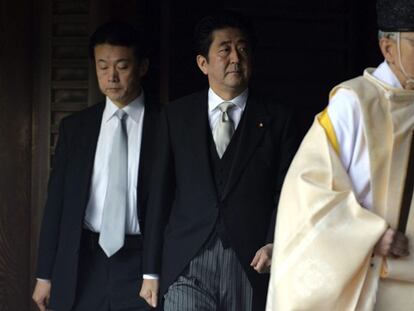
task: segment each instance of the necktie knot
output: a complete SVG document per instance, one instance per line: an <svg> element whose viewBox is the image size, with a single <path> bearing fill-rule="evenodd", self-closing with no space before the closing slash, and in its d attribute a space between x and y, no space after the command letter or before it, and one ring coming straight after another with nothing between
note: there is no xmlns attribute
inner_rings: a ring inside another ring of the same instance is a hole
<svg viewBox="0 0 414 311"><path fill-rule="evenodd" d="M235 105L233 103L229 102L222 102L218 107L222 113L221 118L223 122L229 122L230 120L228 115L228 111L234 107Z"/></svg>
<svg viewBox="0 0 414 311"><path fill-rule="evenodd" d="M126 112L121 109L118 109L115 113L115 114L119 120L124 121L128 115Z"/></svg>
<svg viewBox="0 0 414 311"><path fill-rule="evenodd" d="M231 102L223 102L218 106L221 112L224 113L228 112L228 111L236 105Z"/></svg>

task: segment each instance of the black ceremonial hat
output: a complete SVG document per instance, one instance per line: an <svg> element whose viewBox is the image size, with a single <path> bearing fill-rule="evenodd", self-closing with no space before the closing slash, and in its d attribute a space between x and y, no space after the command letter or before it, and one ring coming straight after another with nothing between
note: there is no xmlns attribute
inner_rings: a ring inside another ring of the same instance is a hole
<svg viewBox="0 0 414 311"><path fill-rule="evenodd" d="M377 16L378 28L383 31L392 32L409 32L414 31L414 0L377 0Z"/></svg>

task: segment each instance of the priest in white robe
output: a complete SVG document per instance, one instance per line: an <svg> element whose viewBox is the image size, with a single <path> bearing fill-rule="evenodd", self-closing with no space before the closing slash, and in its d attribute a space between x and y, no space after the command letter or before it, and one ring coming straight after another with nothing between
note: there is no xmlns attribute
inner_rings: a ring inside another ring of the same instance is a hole
<svg viewBox="0 0 414 311"><path fill-rule="evenodd" d="M377 0L377 10L379 29L379 45L385 61L376 68L367 68L363 75L340 84L331 91L328 108L315 117L314 123L304 139L285 179L279 204L267 305L267 311L354 311L405 311L414 310L414 204L408 204L408 215L404 232L398 231L399 225L403 218L400 214L407 177L414 172L407 171L409 162L414 126L414 0ZM411 203L412 188L409 192Z"/></svg>

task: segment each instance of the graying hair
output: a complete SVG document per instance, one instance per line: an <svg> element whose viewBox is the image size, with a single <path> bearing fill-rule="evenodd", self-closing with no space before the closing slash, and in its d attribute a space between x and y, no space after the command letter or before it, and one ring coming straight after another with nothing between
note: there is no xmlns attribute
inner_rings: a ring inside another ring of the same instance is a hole
<svg viewBox="0 0 414 311"><path fill-rule="evenodd" d="M383 38L389 38L387 39L397 40L398 34L398 32L388 32L379 30L378 33L378 38L379 40Z"/></svg>

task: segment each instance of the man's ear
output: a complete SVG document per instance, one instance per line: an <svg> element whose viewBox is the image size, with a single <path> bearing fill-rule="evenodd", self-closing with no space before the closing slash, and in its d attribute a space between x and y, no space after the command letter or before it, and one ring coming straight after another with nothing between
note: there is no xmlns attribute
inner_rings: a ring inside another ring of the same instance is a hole
<svg viewBox="0 0 414 311"><path fill-rule="evenodd" d="M390 64L394 65L396 64L398 59L398 55L397 42L394 40L390 38L384 38L384 37L379 40L379 46L384 57L386 61Z"/></svg>
<svg viewBox="0 0 414 311"><path fill-rule="evenodd" d="M149 61L147 57L140 62L138 70L139 77L141 78L145 76L148 70L149 66Z"/></svg>
<svg viewBox="0 0 414 311"><path fill-rule="evenodd" d="M202 72L206 75L208 74L208 61L205 57L201 55L197 55L196 59L198 67L199 67Z"/></svg>

